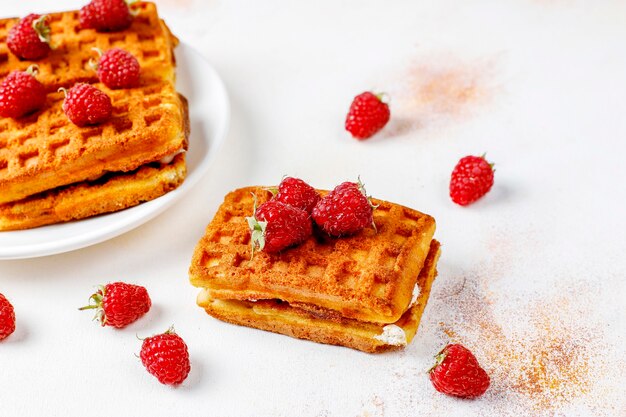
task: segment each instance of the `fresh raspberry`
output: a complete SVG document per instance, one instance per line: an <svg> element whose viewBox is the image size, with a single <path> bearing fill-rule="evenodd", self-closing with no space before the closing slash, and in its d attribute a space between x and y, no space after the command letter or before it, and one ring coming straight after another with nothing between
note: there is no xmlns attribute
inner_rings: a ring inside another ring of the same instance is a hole
<svg viewBox="0 0 626 417"><path fill-rule="evenodd" d="M154 375L162 384L175 385L182 383L186 378L190 371L190 362L187 346L181 337L174 332L173 327L164 333L146 338L143 342L140 353L140 357L143 364L150 374Z"/></svg>
<svg viewBox="0 0 626 417"><path fill-rule="evenodd" d="M312 235L312 225L309 214L303 210L275 200L271 200L255 208L255 217L247 217L248 222L251 232L251 239L252 251L258 248L269 253L276 253L288 247L301 243Z"/></svg>
<svg viewBox="0 0 626 417"><path fill-rule="evenodd" d="M50 28L46 22L47 16L41 16L37 14L29 14L12 27L8 34L7 43L9 50L14 54L21 59L30 60L36 60L47 56L50 50Z"/></svg>
<svg viewBox="0 0 626 417"><path fill-rule="evenodd" d="M464 398L473 398L483 395L490 385L490 377L480 366L474 355L467 349L461 345L457 344L450 344L443 349L436 357L436 363L433 368L429 371L431 381L437 391L441 392L448 395Z"/></svg>
<svg viewBox="0 0 626 417"><path fill-rule="evenodd" d="M112 113L112 104L110 99L107 94L88 84L78 83L66 92L66 96L62 107L66 115L72 122L78 126L97 124L107 121L110 117Z"/></svg>
<svg viewBox="0 0 626 417"><path fill-rule="evenodd" d="M37 71L33 65L26 71L14 71L10 73L0 85L0 116L7 117L18 118L41 108L44 106L46 99L46 92L45 88L35 77Z"/></svg>
<svg viewBox="0 0 626 417"><path fill-rule="evenodd" d="M344 182L337 187L319 201L312 211L312 216L316 224L329 235L334 236L350 235L358 232L370 225L374 225L373 220L373 207L365 192L365 190L362 183Z"/></svg>
<svg viewBox="0 0 626 417"><path fill-rule="evenodd" d="M97 74L100 81L108 87L112 89L129 88L133 88L139 86L140 67L139 63L135 57L130 53L124 50L118 48L114 48L107 51L101 55L97 67Z"/></svg>
<svg viewBox="0 0 626 417"><path fill-rule="evenodd" d="M0 340L4 339L14 332L15 328L15 316L14 309L12 305L6 298L3 294L0 294Z"/></svg>
<svg viewBox="0 0 626 417"><path fill-rule="evenodd" d="M277 193L274 198L275 200L295 207L310 213L320 199L320 195L315 189L305 182L303 180L291 177L287 177L282 180L277 189Z"/></svg>
<svg viewBox="0 0 626 417"><path fill-rule="evenodd" d="M100 321L102 326L108 325L118 328L122 328L135 321L148 312L151 306L151 300L145 287L120 282L115 282L100 287L98 291L90 296L90 305L80 308L80 310L91 309L96 309L96 318Z"/></svg>
<svg viewBox="0 0 626 417"><path fill-rule="evenodd" d="M354 98L346 118L345 126L346 130L350 132L354 138L361 140L370 137L379 131L386 125L390 118L390 112L388 104L381 100L381 95L376 95L370 92L364 92Z"/></svg>
<svg viewBox="0 0 626 417"><path fill-rule="evenodd" d="M81 28L91 28L98 31L111 32L124 30L129 27L132 22L133 17L127 3L123 0L92 0L91 2L80 9L79 16L79 20Z"/></svg>
<svg viewBox="0 0 626 417"><path fill-rule="evenodd" d="M493 165L487 161L484 156L467 156L461 159L452 171L449 192L450 190L450 196L454 202L460 205L465 206L476 201L488 192L492 187L494 180L494 174Z"/></svg>

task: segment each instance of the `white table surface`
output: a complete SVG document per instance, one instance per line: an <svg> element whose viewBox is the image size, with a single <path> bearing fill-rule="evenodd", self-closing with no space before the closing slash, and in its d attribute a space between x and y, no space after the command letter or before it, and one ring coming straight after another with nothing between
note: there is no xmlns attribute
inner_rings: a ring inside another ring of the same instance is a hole
<svg viewBox="0 0 626 417"><path fill-rule="evenodd" d="M232 125L227 141L211 171L182 201L146 225L112 240L74 252L36 259L0 262L0 291L13 301L17 317L17 331L0 345L0 415L5 416L462 416L626 416L625 279L626 127L626 3L619 1L590 2L574 1L322 1L318 2L158 0L161 14L176 35L203 54L224 78L232 100ZM328 188L361 175L371 195L410 206L435 216L443 249L438 278L416 339L405 351L376 356L220 323L194 305L196 290L186 280L192 251L226 192L239 186L277 183L284 174L302 177L317 187ZM452 339L471 348L492 377L492 387L482 399L466 402L435 393L425 373L438 349ZM154 303L149 315L123 330L100 327L75 308L85 303L94 285L116 280L146 285ZM136 356L141 344L136 338L164 330L172 324L189 345L193 371L179 389L161 385L145 371ZM449 174L460 156L485 153L496 163L495 186L486 198L466 209L453 205L447 194ZM393 119L379 136L364 143L351 139L342 128L351 97L367 89L389 92ZM2 16L78 8L84 1L1 1Z"/></svg>

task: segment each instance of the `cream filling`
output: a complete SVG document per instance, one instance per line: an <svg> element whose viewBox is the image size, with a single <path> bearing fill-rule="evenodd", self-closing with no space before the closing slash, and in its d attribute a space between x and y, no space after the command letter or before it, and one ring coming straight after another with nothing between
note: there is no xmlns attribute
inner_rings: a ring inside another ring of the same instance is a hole
<svg viewBox="0 0 626 417"><path fill-rule="evenodd" d="M411 301L409 305L409 308L415 305L419 296L421 292L421 289L417 283L416 284L413 290L412 297Z"/></svg>
<svg viewBox="0 0 626 417"><path fill-rule="evenodd" d="M374 338L388 345L397 346L407 346L407 340L405 332L402 328L396 325L392 324L384 326L383 331L380 335L374 336Z"/></svg>
<svg viewBox="0 0 626 417"><path fill-rule="evenodd" d="M176 156L180 154L185 152L185 150L184 149L180 149L180 150L171 154L165 156L159 160L160 163L164 165L167 165L171 163Z"/></svg>

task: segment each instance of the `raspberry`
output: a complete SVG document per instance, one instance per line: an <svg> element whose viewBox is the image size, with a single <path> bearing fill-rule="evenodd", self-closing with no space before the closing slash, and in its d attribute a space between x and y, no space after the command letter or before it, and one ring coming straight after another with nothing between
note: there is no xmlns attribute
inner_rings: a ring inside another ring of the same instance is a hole
<svg viewBox="0 0 626 417"><path fill-rule="evenodd" d="M354 98L346 118L345 126L346 130L350 132L354 138L361 140L371 137L385 126L390 118L390 111L387 103L383 102L380 95L376 95L370 92L364 92Z"/></svg>
<svg viewBox="0 0 626 417"><path fill-rule="evenodd" d="M14 309L12 305L6 298L3 294L0 294L0 340L4 339L14 332L15 328L15 318Z"/></svg>
<svg viewBox="0 0 626 417"><path fill-rule="evenodd" d="M276 200L300 209L310 213L320 199L319 193L312 187L301 179L287 177L282 180L277 189L278 191L274 198Z"/></svg>
<svg viewBox="0 0 626 417"><path fill-rule="evenodd" d="M485 393L490 384L490 377L480 366L474 355L467 349L461 345L457 344L450 344L443 349L436 357L436 364L429 372L431 381L436 390L448 395L464 398L475 398Z"/></svg>
<svg viewBox="0 0 626 417"><path fill-rule="evenodd" d="M43 107L46 101L46 92L45 88L35 77L37 72L36 66L32 66L26 71L15 71L10 73L7 77L0 85L0 116L7 117L18 118L39 109Z"/></svg>
<svg viewBox="0 0 626 417"><path fill-rule="evenodd" d="M41 16L37 14L30 14L18 22L9 32L7 39L7 46L11 52L21 59L28 60L36 60L47 56L50 50L50 28L47 24L47 15Z"/></svg>
<svg viewBox="0 0 626 417"><path fill-rule="evenodd" d="M298 244L302 242L312 235L312 226L309 214L305 211L300 209L275 200L271 200L255 208L255 217L247 217L248 222L251 232L251 237L252 253L257 248L265 251L269 253L276 253L288 247Z"/></svg>
<svg viewBox="0 0 626 417"><path fill-rule="evenodd" d="M492 187L494 180L494 174L493 165L486 161L484 156L466 156L459 161L452 172L449 190L451 199L459 205L464 206L474 202L486 194Z"/></svg>
<svg viewBox="0 0 626 417"><path fill-rule="evenodd" d="M316 224L323 230L330 235L336 237L344 235L350 235L358 232L370 225L374 225L373 220L373 207L368 197L366 196L364 186L360 183L344 182L319 201L312 211L312 216Z"/></svg>
<svg viewBox="0 0 626 417"><path fill-rule="evenodd" d="M79 20L81 28L91 28L100 31L120 31L129 27L133 19L131 12L127 3L123 0L92 0L91 2L80 9L79 16Z"/></svg>
<svg viewBox="0 0 626 417"><path fill-rule="evenodd" d="M97 67L97 74L100 81L108 87L112 89L129 88L133 88L139 86L140 66L136 58L130 53L124 50L118 48L114 48L107 51L101 55Z"/></svg>
<svg viewBox="0 0 626 417"><path fill-rule="evenodd" d="M100 289L90 297L90 305L80 308L80 310L91 309L97 309L96 318L100 321L102 326L108 325L118 328L122 328L135 321L148 312L151 306L151 300L145 288L141 286L129 284L121 282L115 282L100 287Z"/></svg>
<svg viewBox="0 0 626 417"><path fill-rule="evenodd" d="M141 347L140 356L142 362L150 374L154 375L162 384L175 385L182 383L186 378L190 371L190 362L187 346L181 337L176 334L172 327L169 330L162 334L157 335L144 339Z"/></svg>
<svg viewBox="0 0 626 417"><path fill-rule="evenodd" d="M62 107L66 115L72 122L78 126L82 126L102 123L109 119L112 113L112 106L110 98L103 92L88 84L78 83L66 92L66 96Z"/></svg>

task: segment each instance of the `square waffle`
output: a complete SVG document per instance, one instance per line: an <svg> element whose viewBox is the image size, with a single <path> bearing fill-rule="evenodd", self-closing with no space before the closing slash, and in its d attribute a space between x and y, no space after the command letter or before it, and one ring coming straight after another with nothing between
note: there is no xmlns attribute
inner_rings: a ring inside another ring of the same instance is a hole
<svg viewBox="0 0 626 417"><path fill-rule="evenodd" d="M224 300L211 298L210 291L204 290L199 294L197 302L211 316L230 323L256 328L321 343L344 346L371 353L400 349L410 343L415 335L428 300L432 284L436 276L436 266L440 251L440 244L433 239L426 261L416 281L421 292L398 321L390 325L360 321L341 317L331 314L321 314L317 311L292 306L288 303L277 300L260 300L256 301Z"/></svg>
<svg viewBox="0 0 626 417"><path fill-rule="evenodd" d="M0 19L0 78L17 69L24 69L35 62L39 66L38 78L49 92L46 105L40 111L16 120L8 118L0 118L0 203L16 201L51 189L97 178L109 172L126 172L133 171L145 164L167 158L186 149L188 120L183 100L174 88L175 68L173 49L177 42L157 14L156 7L151 3L142 3L137 6L138 13L128 30L112 33L98 33L91 29L79 29L77 11L49 14L52 42L56 47L47 58L34 62L19 60L9 52L6 43L7 32L18 19ZM93 127L78 127L69 122L62 109L63 94L55 91L60 87L70 87L76 82L90 82L110 96L114 109L113 117L107 122ZM88 68L88 63L95 55L92 46L105 50L117 46L134 54L141 66L140 87L123 90L111 90L98 83L95 72Z"/></svg>
<svg viewBox="0 0 626 417"><path fill-rule="evenodd" d="M277 254L269 254L260 250L251 260L249 229L245 218L253 213L253 193L261 204L271 198L271 193L261 187L249 187L236 190L228 194L195 250L190 269L190 280L193 285L203 288L208 298L222 300L265 300L276 299L289 303L292 307L309 305L339 313L342 317L362 321L387 324L397 322L409 307L418 274L422 269L430 247L435 228L435 220L426 214L389 202L373 199L378 208L374 211L374 221L379 231L369 228L351 237L331 238L321 233L315 234L302 244Z"/></svg>

